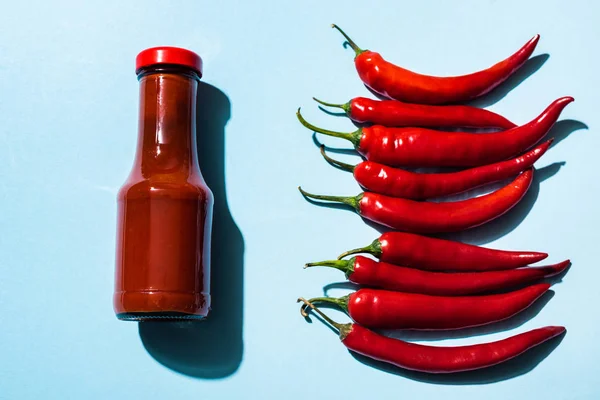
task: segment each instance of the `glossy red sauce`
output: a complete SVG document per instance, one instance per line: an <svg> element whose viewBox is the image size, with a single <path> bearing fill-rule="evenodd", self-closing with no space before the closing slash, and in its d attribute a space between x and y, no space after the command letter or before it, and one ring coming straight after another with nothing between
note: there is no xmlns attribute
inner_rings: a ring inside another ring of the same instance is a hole
<svg viewBox="0 0 600 400"><path fill-rule="evenodd" d="M139 71L140 93L139 135L135 161L130 175L118 194L118 221L114 309L119 319L134 320L182 318L202 318L207 316L210 306L210 239L212 218L213 196L203 179L198 164L195 118L198 75L192 70L184 67L156 66Z"/></svg>

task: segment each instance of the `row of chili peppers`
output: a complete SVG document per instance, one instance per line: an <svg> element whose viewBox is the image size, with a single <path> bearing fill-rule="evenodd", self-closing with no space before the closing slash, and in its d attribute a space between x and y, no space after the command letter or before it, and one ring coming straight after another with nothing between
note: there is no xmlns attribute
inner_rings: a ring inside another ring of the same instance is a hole
<svg viewBox="0 0 600 400"><path fill-rule="evenodd" d="M331 131L317 127L306 121L298 109L297 116L302 125L315 132L348 140L365 160L353 166L329 157L321 146L323 157L334 166L351 172L365 192L353 197L317 195L299 189L306 198L344 203L365 218L398 231L385 233L368 246L343 253L337 260L308 263L306 267L326 266L341 270L350 281L365 287L347 296L338 298L318 297L307 300L303 298L302 315L313 309L337 330L344 345L354 352L407 369L433 373L449 373L483 368L506 361L566 331L564 327L550 326L533 330L495 342L455 347L425 346L387 337L374 331L380 329L458 329L488 324L509 318L530 306L549 289L550 284L537 282L565 271L571 265L569 260L543 267L526 267L546 258L547 253L497 250L417 234L461 231L486 223L506 213L524 197L533 180L533 165L550 147L552 139L535 146L548 132L572 97L560 97L529 123L518 126L502 116L487 110L457 104L488 93L523 65L532 54L539 39L538 34L511 56L489 68L472 74L453 77L437 77L418 74L387 62L378 53L361 49L337 26L333 25L345 38L356 54L354 61L359 77L368 88L389 100L375 100L359 97L344 104L333 104L314 98L321 105L343 109L354 122L368 125L349 133ZM423 200L464 192L481 186L516 176L511 183L489 194L454 202L427 202ZM319 303L334 305L346 312L355 323L338 324L314 306ZM415 173L398 167L469 167L455 172ZM432 129L442 127L497 128L492 133L451 132ZM366 252L380 261L358 255L347 260L343 257Z"/></svg>

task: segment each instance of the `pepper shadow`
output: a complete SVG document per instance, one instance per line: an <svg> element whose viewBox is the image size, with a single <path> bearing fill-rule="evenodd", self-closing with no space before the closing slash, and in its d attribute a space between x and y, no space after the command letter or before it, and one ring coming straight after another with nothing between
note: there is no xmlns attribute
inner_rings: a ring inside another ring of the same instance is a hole
<svg viewBox="0 0 600 400"><path fill-rule="evenodd" d="M381 371L417 381L434 384L453 385L464 385L487 384L508 380L525 374L532 370L550 354L560 343L564 339L565 333L562 334L539 345L512 359L503 363L490 367L479 370L448 374L432 374L407 370L379 361L374 360L362 355L356 353L350 352L355 359L371 368L375 368Z"/></svg>
<svg viewBox="0 0 600 400"><path fill-rule="evenodd" d="M554 139L553 143L551 144L550 148L552 148L565 139L572 133L578 130L587 130L589 129L588 125L580 121L571 119L559 120L561 121L556 122L549 132L545 140L550 139Z"/></svg>
<svg viewBox="0 0 600 400"><path fill-rule="evenodd" d="M211 288L212 308L207 320L196 322L143 322L139 324L139 334L148 353L161 364L179 373L196 378L211 379L220 379L231 375L238 369L243 357L243 277L244 239L232 217L227 202L225 182L225 127L231 115L231 105L227 96L214 86L200 82L198 89L197 128L197 142L199 161L203 176L214 195L213 225L211 247Z"/></svg>
<svg viewBox="0 0 600 400"><path fill-rule="evenodd" d="M483 245L494 241L510 233L520 225L531 211L539 196L541 183L555 175L566 162L556 162L546 166L535 170L531 186L526 194L519 203L505 214L483 225L462 232L440 235L436 235L439 237L452 240L458 240L467 243L477 245Z"/></svg>
<svg viewBox="0 0 600 400"><path fill-rule="evenodd" d="M323 112L331 116L340 117L347 117L347 114L344 112L338 112L332 111L328 109L323 106L319 105L318 108Z"/></svg>
<svg viewBox="0 0 600 400"><path fill-rule="evenodd" d="M540 69L547 61L551 56L548 54L540 54L530 58L504 82L490 92L469 102L468 105L482 108L490 106L502 100L507 94Z"/></svg>
<svg viewBox="0 0 600 400"><path fill-rule="evenodd" d="M561 284L564 278L572 267L572 262L566 269L559 274L554 276L550 277L544 279L543 282L546 283L550 284L554 286L555 285Z"/></svg>
<svg viewBox="0 0 600 400"><path fill-rule="evenodd" d="M341 281L339 282L335 282L327 284L323 287L323 292L325 296L329 296L329 291L333 289L339 289L355 291L360 289L361 287L362 286L349 281ZM325 307L326 304L321 305Z"/></svg>

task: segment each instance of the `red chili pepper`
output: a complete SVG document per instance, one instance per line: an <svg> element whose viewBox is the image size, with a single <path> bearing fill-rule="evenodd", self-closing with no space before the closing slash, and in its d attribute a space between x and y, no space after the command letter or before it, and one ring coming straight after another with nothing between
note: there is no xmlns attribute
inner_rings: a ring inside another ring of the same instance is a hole
<svg viewBox="0 0 600 400"><path fill-rule="evenodd" d="M361 289L349 295L338 298L320 297L309 299L310 304L323 303L334 304L346 312L354 322L367 327L377 329L397 329L440 330L459 329L489 324L510 318L528 307L547 291L551 285L543 283L533 285L508 293L474 296L437 296L372 289Z"/></svg>
<svg viewBox="0 0 600 400"><path fill-rule="evenodd" d="M385 60L379 53L360 49L337 25L331 25L341 33L356 53L354 61L359 76L366 86L383 96L410 103L425 104L442 104L464 102L488 93L504 81L524 64L533 52L539 40L539 34L533 37L524 46L511 56L487 69L466 75L447 77L438 77L419 74L395 65Z"/></svg>
<svg viewBox="0 0 600 400"><path fill-rule="evenodd" d="M478 272L514 269L526 266L540 261L548 257L547 253L527 251L509 251L493 249L447 240L401 232L386 232L367 246L347 251L340 255L339 259L356 253L368 253L387 263L425 270L445 272L457 271L464 272Z"/></svg>
<svg viewBox="0 0 600 400"><path fill-rule="evenodd" d="M344 170L352 172L357 182L367 191L394 197L417 200L424 200L463 192L487 184L506 179L532 167L537 160L547 151L553 140L551 139L524 154L512 159L456 172L446 173L416 173L370 161L363 161L356 165L352 165L341 162L330 157L325 153L323 144L321 148L321 153L328 162Z"/></svg>
<svg viewBox="0 0 600 400"><path fill-rule="evenodd" d="M383 289L409 293L418 293L439 296L452 296L467 295L504 290L532 283L541 279L550 277L561 273L569 267L570 260L547 266L501 271L450 273L424 271L377 261L363 256L357 256L347 260L331 260L319 262L307 263L305 267L325 266L335 268L345 273L347 279L356 284Z"/></svg>
<svg viewBox="0 0 600 400"><path fill-rule="evenodd" d="M309 193L299 187L300 192L308 198L342 203L352 207L362 217L382 225L404 231L419 233L433 233L461 231L481 225L494 219L504 214L518 203L526 193L533 179L533 170L529 169L518 176L513 182L494 192L482 196L454 202L422 202L386 196L369 192L365 192L353 197L317 195Z"/></svg>
<svg viewBox="0 0 600 400"><path fill-rule="evenodd" d="M462 105L440 106L426 105L405 103L393 100L375 100L363 97L357 97L344 104L332 104L313 98L317 102L323 105L343 109L349 118L358 123L368 123L390 127L461 127L484 128L498 128L509 129L517 126L503 116L487 110L475 107Z"/></svg>
<svg viewBox="0 0 600 400"><path fill-rule="evenodd" d="M421 128L389 128L377 125L360 128L354 132L348 133L331 131L319 128L309 123L303 118L298 108L297 117L304 126L316 132L349 140L360 154L369 160L390 166L433 167L468 167L486 165L513 157L534 145L543 138L556 121L564 107L575 99L571 97L562 97L554 102L534 120L524 125L504 131L482 134L462 132L443 132L436 130Z"/></svg>
<svg viewBox="0 0 600 400"><path fill-rule="evenodd" d="M479 369L496 365L511 359L540 344L564 333L566 329L560 326L549 326L532 330L498 341L481 344L462 346L448 347L421 345L387 337L374 332L357 324L341 324L334 321L305 299L300 298L306 305L316 312L327 322L338 330L340 339L345 346L350 350L370 358L392 364L401 368L429 373L453 373ZM303 309L303 316L307 315Z"/></svg>

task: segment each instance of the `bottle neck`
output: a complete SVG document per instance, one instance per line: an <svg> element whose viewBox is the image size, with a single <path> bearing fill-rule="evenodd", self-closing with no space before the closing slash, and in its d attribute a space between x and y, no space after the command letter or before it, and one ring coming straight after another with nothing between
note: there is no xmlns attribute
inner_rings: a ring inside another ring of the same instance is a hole
<svg viewBox="0 0 600 400"><path fill-rule="evenodd" d="M140 86L139 134L135 168L145 179L158 174L181 175L188 177L199 172L196 144L196 99L198 83L198 78L194 73L179 69L170 70L157 68L141 71L138 75Z"/></svg>

